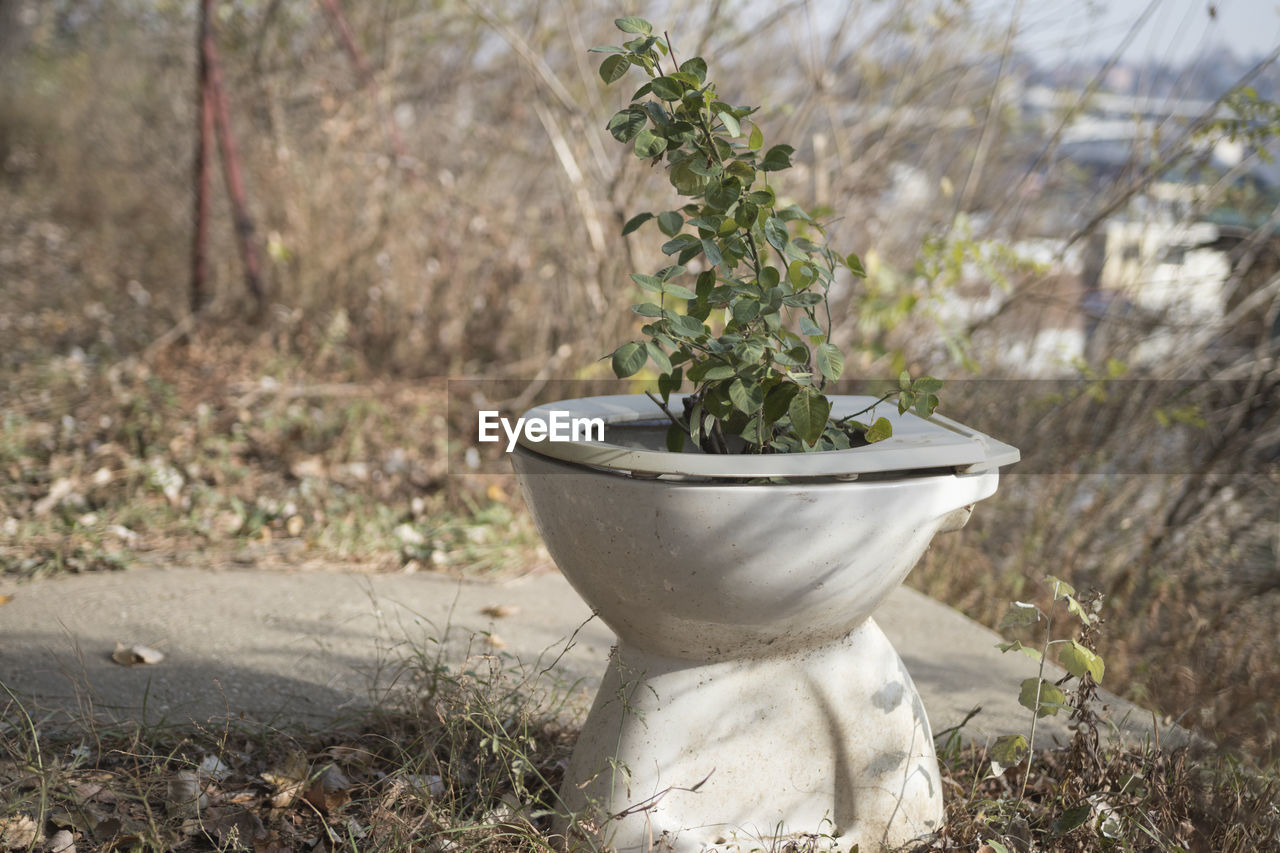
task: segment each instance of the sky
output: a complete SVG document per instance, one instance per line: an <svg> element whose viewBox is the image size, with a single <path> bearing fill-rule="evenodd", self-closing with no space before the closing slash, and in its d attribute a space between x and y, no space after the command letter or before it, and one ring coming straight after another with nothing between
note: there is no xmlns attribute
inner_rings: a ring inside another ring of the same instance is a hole
<svg viewBox="0 0 1280 853"><path fill-rule="evenodd" d="M1195 57L1199 52L1225 43L1241 58L1261 57L1280 45L1280 0L1155 0L1156 8L1137 33L1123 55L1129 61L1166 60L1178 63ZM1022 0L1022 43L1023 48L1053 59L1107 57L1122 43L1132 24L1140 18L1153 0ZM1216 13L1212 18L1208 10L1212 6ZM1015 3L1007 2L1011 11Z"/></svg>

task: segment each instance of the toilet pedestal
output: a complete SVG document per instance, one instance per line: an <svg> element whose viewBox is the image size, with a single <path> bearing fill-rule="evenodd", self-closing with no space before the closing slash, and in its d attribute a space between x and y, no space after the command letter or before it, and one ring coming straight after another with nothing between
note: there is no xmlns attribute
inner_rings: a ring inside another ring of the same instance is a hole
<svg viewBox="0 0 1280 853"><path fill-rule="evenodd" d="M622 853L667 849L678 851L776 849L775 842L802 835L813 835L819 847L872 851L892 847L939 828L943 814L941 787L928 720L916 690L901 660L872 618L844 637L805 651L700 662L659 657L622 644L615 649L561 789L566 808L599 826L605 843Z"/></svg>

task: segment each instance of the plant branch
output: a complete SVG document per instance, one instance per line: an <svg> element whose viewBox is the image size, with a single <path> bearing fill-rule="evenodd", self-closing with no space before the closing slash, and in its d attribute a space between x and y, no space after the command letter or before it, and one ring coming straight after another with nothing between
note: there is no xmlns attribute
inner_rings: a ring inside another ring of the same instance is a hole
<svg viewBox="0 0 1280 853"><path fill-rule="evenodd" d="M679 428L692 440L692 435L687 425L681 422L677 416L671 412L667 405L657 397L650 391L646 390L645 393L647 397L657 405L671 422L674 425Z"/></svg>

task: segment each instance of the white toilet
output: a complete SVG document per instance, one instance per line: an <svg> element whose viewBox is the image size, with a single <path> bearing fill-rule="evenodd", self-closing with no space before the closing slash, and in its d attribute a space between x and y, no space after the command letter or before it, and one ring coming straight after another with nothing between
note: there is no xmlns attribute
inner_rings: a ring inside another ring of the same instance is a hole
<svg viewBox="0 0 1280 853"><path fill-rule="evenodd" d="M556 565L619 638L560 792L575 831L592 833L618 851L766 848L785 839L814 835L820 846L871 852L934 831L942 822L942 793L928 720L908 672L870 614L911 570L937 532L963 525L973 504L996 491L999 466L1017 461L1018 450L939 416L926 421L883 404L879 409L894 422L894 437L866 447L824 453L717 455L660 451L666 425L653 401L640 395L576 399L537 407L525 419L551 419L553 411L607 422L604 442L533 442L524 437L512 457L527 504ZM874 398L833 397L833 417L857 412Z"/></svg>

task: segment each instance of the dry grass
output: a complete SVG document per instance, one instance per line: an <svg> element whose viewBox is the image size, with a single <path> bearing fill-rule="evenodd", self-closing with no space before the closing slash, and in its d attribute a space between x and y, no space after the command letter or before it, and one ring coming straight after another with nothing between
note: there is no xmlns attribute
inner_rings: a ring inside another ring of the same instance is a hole
<svg viewBox="0 0 1280 853"><path fill-rule="evenodd" d="M491 655L480 655L452 668L427 659L415 662L412 693L386 698L382 709L317 732L285 730L230 720L192 728L111 727L88 720L61 728L32 717L9 696L0 705L0 849L43 849L60 834L83 850L428 851L551 850L549 822L557 803L555 791L576 731L564 704L566 694L540 676Z"/></svg>

